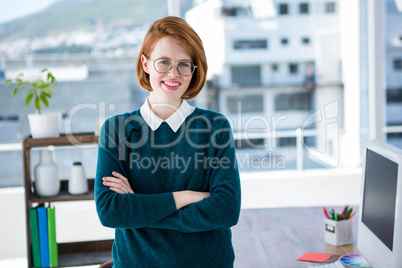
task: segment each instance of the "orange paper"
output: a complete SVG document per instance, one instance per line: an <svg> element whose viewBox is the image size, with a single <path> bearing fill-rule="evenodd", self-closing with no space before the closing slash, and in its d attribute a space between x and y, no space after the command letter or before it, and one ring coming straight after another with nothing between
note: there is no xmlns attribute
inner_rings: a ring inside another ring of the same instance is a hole
<svg viewBox="0 0 402 268"><path fill-rule="evenodd" d="M299 261L304 261L315 262L322 263L329 259L332 255L333 254L328 254L314 253L308 252L306 253L297 259Z"/></svg>

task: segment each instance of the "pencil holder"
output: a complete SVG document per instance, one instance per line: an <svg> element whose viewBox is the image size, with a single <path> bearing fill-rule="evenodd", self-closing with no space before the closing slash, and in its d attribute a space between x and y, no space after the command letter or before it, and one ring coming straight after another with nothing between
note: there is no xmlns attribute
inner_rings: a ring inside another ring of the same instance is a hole
<svg viewBox="0 0 402 268"><path fill-rule="evenodd" d="M325 219L325 243L336 246L341 246L346 245L354 243L353 242L352 220L346 220L336 221L329 219Z"/></svg>

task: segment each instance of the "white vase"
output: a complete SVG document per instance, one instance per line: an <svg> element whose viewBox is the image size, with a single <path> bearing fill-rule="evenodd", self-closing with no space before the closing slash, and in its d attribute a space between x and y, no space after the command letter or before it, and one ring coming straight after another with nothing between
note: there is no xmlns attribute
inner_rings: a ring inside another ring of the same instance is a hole
<svg viewBox="0 0 402 268"><path fill-rule="evenodd" d="M31 132L33 138L51 138L60 136L60 129L61 113L50 113L48 114L28 114L28 118Z"/></svg>
<svg viewBox="0 0 402 268"><path fill-rule="evenodd" d="M57 165L53 162L53 152L45 149L46 150L40 150L40 162L36 165L34 169L35 187L36 192L39 196L43 197L47 197L56 196L60 191L60 184L59 173Z"/></svg>
<svg viewBox="0 0 402 268"><path fill-rule="evenodd" d="M82 162L75 162L71 168L69 181L68 188L69 193L73 195L77 195L84 194L88 192L88 184L84 169L81 163Z"/></svg>

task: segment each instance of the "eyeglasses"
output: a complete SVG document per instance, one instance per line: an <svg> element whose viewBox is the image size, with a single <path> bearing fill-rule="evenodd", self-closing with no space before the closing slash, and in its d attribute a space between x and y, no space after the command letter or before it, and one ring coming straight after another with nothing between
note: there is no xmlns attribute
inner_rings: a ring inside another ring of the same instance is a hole
<svg viewBox="0 0 402 268"><path fill-rule="evenodd" d="M148 60L154 62L154 66L155 70L159 73L166 73L170 71L173 65L171 61L161 58L163 59L150 60L149 58ZM188 62L181 62L177 64L177 69L179 73L183 76L188 76L192 75L195 70L198 67L193 64L194 63Z"/></svg>

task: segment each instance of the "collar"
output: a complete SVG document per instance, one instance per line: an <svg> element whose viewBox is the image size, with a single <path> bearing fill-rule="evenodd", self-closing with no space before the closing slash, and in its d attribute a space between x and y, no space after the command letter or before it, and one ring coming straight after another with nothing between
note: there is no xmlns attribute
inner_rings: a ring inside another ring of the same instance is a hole
<svg viewBox="0 0 402 268"><path fill-rule="evenodd" d="M187 101L183 100L181 104L177 110L167 119L165 121L175 133L177 131L189 115L192 114L196 107L189 105ZM150 128L154 131L159 128L159 127L164 121L155 114L151 109L148 103L148 99L146 99L140 110L141 115Z"/></svg>

